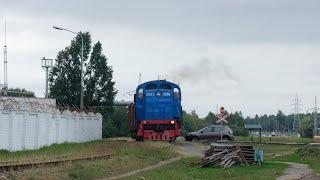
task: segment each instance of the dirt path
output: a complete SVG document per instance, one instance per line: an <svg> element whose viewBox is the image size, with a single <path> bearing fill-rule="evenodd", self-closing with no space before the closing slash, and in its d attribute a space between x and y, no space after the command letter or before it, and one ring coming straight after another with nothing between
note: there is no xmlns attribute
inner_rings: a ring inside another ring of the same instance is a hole
<svg viewBox="0 0 320 180"><path fill-rule="evenodd" d="M178 149L179 153L180 153L184 156L202 156L203 151L205 147L205 146L198 143L176 143L174 146ZM103 180L113 180L128 177L137 174L141 172L148 171L171 163L177 161L181 159L183 157L177 157L169 160L163 161L162 161L155 165L150 166L140 169L131 171L124 174L119 175L111 177L106 178Z"/></svg>
<svg viewBox="0 0 320 180"><path fill-rule="evenodd" d="M189 142L187 143L177 143L174 145L178 148L178 152L180 152L182 154L186 156L196 156L201 157L203 156L203 152L205 148L205 145L198 143Z"/></svg>
<svg viewBox="0 0 320 180"><path fill-rule="evenodd" d="M160 161L158 164L149 166L141 169L131 171L127 173L116 176L106 178L103 180L113 180L122 178L131 176L141 172L147 171L157 168L179 160L183 157L177 157L166 161Z"/></svg>
<svg viewBox="0 0 320 180"><path fill-rule="evenodd" d="M312 179L312 172L308 165L304 164L289 162L276 162L279 163L284 163L289 165L289 168L286 169L283 175L277 178L277 180L307 180Z"/></svg>

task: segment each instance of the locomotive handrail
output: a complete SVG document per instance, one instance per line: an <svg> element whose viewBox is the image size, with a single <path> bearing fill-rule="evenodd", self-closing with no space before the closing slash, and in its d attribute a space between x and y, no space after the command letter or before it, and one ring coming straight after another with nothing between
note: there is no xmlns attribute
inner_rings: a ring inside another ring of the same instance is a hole
<svg viewBox="0 0 320 180"><path fill-rule="evenodd" d="M182 119L182 112L180 112L180 107L179 109L177 104L175 104L175 106L179 115L179 119Z"/></svg>

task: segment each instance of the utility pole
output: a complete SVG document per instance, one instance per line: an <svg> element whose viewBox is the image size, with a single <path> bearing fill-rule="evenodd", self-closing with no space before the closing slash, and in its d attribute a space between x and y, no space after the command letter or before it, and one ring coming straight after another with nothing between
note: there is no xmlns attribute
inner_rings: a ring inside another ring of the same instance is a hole
<svg viewBox="0 0 320 180"><path fill-rule="evenodd" d="M301 102L301 98L300 100L297 94L296 95L296 96L294 100L294 104L292 104L294 107L294 119L293 124L292 128L293 126L293 131L298 131L300 126L300 119L299 115L300 107L298 107L302 105Z"/></svg>
<svg viewBox="0 0 320 180"><path fill-rule="evenodd" d="M46 75L45 84L45 98L48 98L49 97L48 90L48 81L49 67L50 69L53 65L52 61L54 60L50 59L47 59L44 57L40 60L42 60L42 67L45 71Z"/></svg>

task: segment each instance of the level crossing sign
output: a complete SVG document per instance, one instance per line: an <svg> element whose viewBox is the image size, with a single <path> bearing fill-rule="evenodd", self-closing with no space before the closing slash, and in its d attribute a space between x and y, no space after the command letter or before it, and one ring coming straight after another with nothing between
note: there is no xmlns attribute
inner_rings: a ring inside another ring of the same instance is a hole
<svg viewBox="0 0 320 180"><path fill-rule="evenodd" d="M219 116L222 114L218 114L217 117L217 123L223 123L221 122L228 123L227 117L229 116L227 115L223 116Z"/></svg>
<svg viewBox="0 0 320 180"><path fill-rule="evenodd" d="M218 115L217 113L217 123L228 123L227 119L228 115L226 111L225 112L224 107L221 107L219 113Z"/></svg>

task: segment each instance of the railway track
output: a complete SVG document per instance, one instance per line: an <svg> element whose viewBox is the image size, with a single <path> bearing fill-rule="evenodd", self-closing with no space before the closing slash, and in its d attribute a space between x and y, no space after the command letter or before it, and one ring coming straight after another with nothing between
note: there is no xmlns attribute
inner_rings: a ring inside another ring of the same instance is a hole
<svg viewBox="0 0 320 180"><path fill-rule="evenodd" d="M9 162L0 162L0 172L15 171L20 171L26 169L34 168L39 167L56 165L69 163L73 163L79 161L84 161L106 159L110 159L112 155L110 154L105 154L103 155L99 155L87 157L75 158L67 158L59 159L62 157L57 158L54 160L42 161L38 159L29 160L24 162L13 161Z"/></svg>
<svg viewBox="0 0 320 180"><path fill-rule="evenodd" d="M304 143L288 142L266 142L250 141L234 141L234 143L246 143L251 144L249 143L256 144L263 144L278 145L286 145L299 146L308 145L308 143Z"/></svg>

